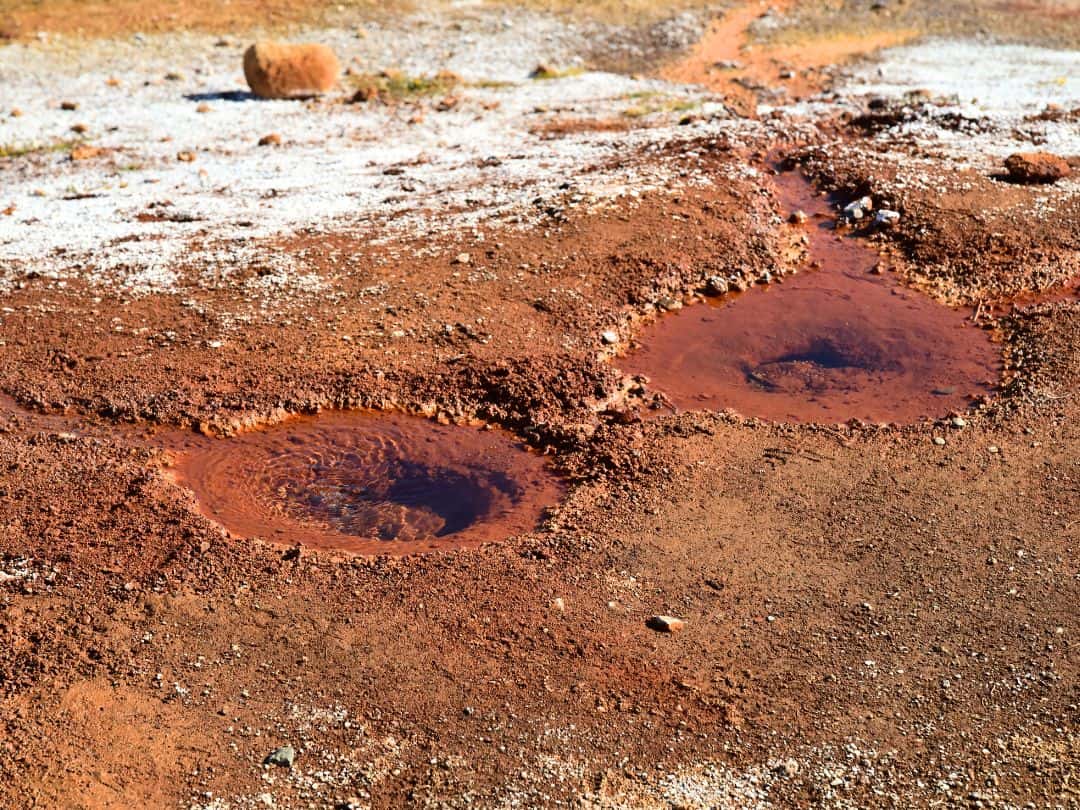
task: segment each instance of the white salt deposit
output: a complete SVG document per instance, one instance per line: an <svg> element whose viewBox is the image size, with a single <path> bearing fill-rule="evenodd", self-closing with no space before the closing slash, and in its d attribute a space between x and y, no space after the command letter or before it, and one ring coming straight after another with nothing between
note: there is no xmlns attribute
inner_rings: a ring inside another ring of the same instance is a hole
<svg viewBox="0 0 1080 810"><path fill-rule="evenodd" d="M492 220L527 221L536 197L555 193L566 183L593 202L671 185L678 175L659 162L645 168L623 159L635 149L673 136L679 112L658 113L634 132L586 132L548 139L538 129L559 119L619 118L646 93L694 101L706 116L723 110L696 90L589 71L552 80L531 80L528 73L541 61L561 67L576 63L582 35L544 16L498 14L455 23L409 20L398 30L376 28L361 39L346 31L308 31L303 39L331 43L344 62L363 70L400 69L411 75L431 75L450 68L466 81L453 91L461 99L451 110L437 111L430 100L422 105L347 104L348 77L339 91L317 101L258 101L247 94L241 71L242 41L222 47L212 38L185 34L73 45L62 41L0 48L0 86L6 88L0 118L0 145L31 152L5 161L0 214L0 286L30 271L58 279L77 277L130 294L173 291L258 267L261 292L319 288L301 259L266 248L267 239L305 229L385 235L387 226L422 237ZM70 160L71 144L84 141L107 151L99 157ZM260 137L278 133L281 146L258 146ZM716 121L690 129L733 127L733 122ZM79 104L75 111L61 109L68 99Z"/></svg>
<svg viewBox="0 0 1080 810"><path fill-rule="evenodd" d="M1080 106L1080 52L1011 44L933 39L909 46L883 50L878 61L864 66L851 76L842 89L845 93L898 97L911 90L926 89L936 96L955 99L957 108L967 115L1014 119L1043 111L1047 104L1055 103L1069 109Z"/></svg>
<svg viewBox="0 0 1080 810"><path fill-rule="evenodd" d="M883 51L877 59L865 62L851 70L837 89L848 102L874 96L897 99L914 90L927 90L936 101L931 115L903 125L881 136L885 139L905 138L981 167L1000 166L1001 158L1013 152L1036 149L1066 155L1080 154L1080 124L1074 119L1039 119L1051 104L1065 111L1080 109L1080 51L1055 50L1039 47L983 41L956 41L935 39ZM960 129L937 125L934 119L945 120L948 116L970 119Z"/></svg>

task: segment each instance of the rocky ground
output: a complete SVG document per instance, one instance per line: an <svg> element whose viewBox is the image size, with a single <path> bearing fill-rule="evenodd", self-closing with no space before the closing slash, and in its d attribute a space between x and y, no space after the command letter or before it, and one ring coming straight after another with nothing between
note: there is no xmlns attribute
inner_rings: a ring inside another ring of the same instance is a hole
<svg viewBox="0 0 1080 810"><path fill-rule="evenodd" d="M1080 302L1080 11L1074 2L963 3L945 20L936 2L858 2L631 10L461 5L389 13L354 4L301 12L289 3L236 3L233 18L168 19L122 4L80 33L57 3L0 5L8 41L0 52L0 567L0 806L53 808L456 807L1075 807L1078 803L1076 545L1080 537ZM772 184L777 159L801 170L840 207L863 195L901 215L895 226L851 229L881 254L881 269L946 305L966 306L999 345L1004 369L996 394L968 411L908 425L772 423L727 411L650 412L650 386L626 379L619 364L659 313L725 289L780 280L804 259L802 238ZM498 424L549 456L569 488L535 532L476 548L401 558L289 549L224 532L166 475L163 436L177 428L224 436L299 412L358 407L397 408L452 422ZM255 27L289 23L288 36L331 44L348 70L338 89L316 100L260 102L246 95L239 58ZM1012 183L1004 158L1036 150L1060 156L1072 174L1049 185ZM646 627L655 613L686 621L678 634ZM266 755L291 745L292 767L262 764Z"/></svg>

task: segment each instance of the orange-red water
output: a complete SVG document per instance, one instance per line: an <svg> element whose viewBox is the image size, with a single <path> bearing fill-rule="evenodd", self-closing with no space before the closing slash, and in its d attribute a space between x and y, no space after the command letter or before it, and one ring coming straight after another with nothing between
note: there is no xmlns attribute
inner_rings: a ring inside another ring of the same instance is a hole
<svg viewBox="0 0 1080 810"><path fill-rule="evenodd" d="M564 489L543 458L531 452L503 431L441 425L426 419L400 414L365 412L334 412L297 418L262 430L220 440L193 435L173 436L168 443L176 451L172 474L175 480L193 491L203 514L236 534L276 542L368 554L405 554L476 545L535 530L545 508L558 502Z"/></svg>
<svg viewBox="0 0 1080 810"><path fill-rule="evenodd" d="M808 260L820 263L820 269L802 268L799 274L774 284L690 307L660 319L643 334L640 349L616 362L625 372L644 375L680 409L732 409L743 414L778 421L834 423L856 418L869 421L909 423L967 408L973 397L991 392L1000 373L1000 354L984 331L971 324L970 311L946 307L888 277L869 273L879 258L858 238L838 235L830 207L797 172L776 176L782 202L811 216L802 227L809 236Z"/></svg>

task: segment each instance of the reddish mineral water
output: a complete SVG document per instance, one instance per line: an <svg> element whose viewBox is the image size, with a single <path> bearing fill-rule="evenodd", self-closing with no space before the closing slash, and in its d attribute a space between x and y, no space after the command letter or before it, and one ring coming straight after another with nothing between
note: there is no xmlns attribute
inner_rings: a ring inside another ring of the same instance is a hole
<svg viewBox="0 0 1080 810"><path fill-rule="evenodd" d="M860 239L838 235L829 206L793 171L776 177L783 201L793 210L801 209L810 216L803 227L809 236L808 259L820 265L820 269L805 268L779 283L731 295L664 316L641 335L641 347L616 363L626 372L648 376L652 388L665 394L676 407L686 409L732 409L742 414L780 421L834 423L856 418L869 421L909 423L967 408L973 397L991 392L1000 373L1000 355L986 332L971 323L970 311L946 307L884 275L870 274L879 257Z"/></svg>
<svg viewBox="0 0 1080 810"><path fill-rule="evenodd" d="M504 431L440 425L427 419L400 414L344 411L295 418L268 428L228 438L209 438L191 435L176 439L172 478L193 491L203 514L236 534L276 542L370 554L402 554L475 545L535 530L544 510L559 500L563 488L542 457L528 450Z"/></svg>

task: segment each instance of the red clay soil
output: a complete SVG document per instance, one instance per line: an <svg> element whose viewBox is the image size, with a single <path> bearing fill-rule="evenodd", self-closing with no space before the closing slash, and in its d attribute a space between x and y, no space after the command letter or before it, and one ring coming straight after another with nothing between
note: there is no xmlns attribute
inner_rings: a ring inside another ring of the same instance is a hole
<svg viewBox="0 0 1080 810"><path fill-rule="evenodd" d="M636 414L653 393L621 375L601 334L615 331L619 346L644 334L666 300L696 301L710 276L733 274L744 284L794 264L787 212L768 184L740 169L762 161L773 144L685 140L628 160L667 160L705 172L714 182L590 212L553 202L540 226L489 238L467 272L447 259L415 258L421 239L378 244L337 234L297 234L279 247L307 251L315 272L340 284L340 297L221 326L250 303L230 289L202 289L198 309L166 295L132 299L28 274L5 298L0 335L0 419L0 675L0 806L13 808L260 807L367 807L436 806L755 807L766 797L776 807L1074 806L1076 802L1080 484L1080 305L1070 300L980 315L999 338L1006 373L993 399L953 419L906 427L794 425L697 410L642 421ZM454 421L486 420L550 456L569 489L536 530L470 549L400 557L324 552L225 534L164 471L163 435L176 429L228 434L327 407L403 409ZM904 279L943 301L994 302L1064 282L1077 263L1077 216L1030 220L1037 191L965 174L970 190L952 191L956 170L941 167L919 192L892 186L889 161L856 140L798 151L811 176L847 201L869 191L904 214L895 231L865 235ZM683 632L662 635L645 626L654 613L685 619ZM262 766L267 753L289 743L297 752L293 769Z"/></svg>
<svg viewBox="0 0 1080 810"><path fill-rule="evenodd" d="M356 286L385 282L390 292L378 307L342 307L305 326L253 325L218 349L207 349L204 321L163 299L93 302L87 292L30 281L8 300L16 311L3 320L3 387L49 417L6 404L3 422L3 583L5 807L175 806L271 791L280 807L358 798L380 807L437 803L461 794L538 805L592 795L600 802L664 791L664 773L704 762L761 773L775 803L811 804L834 796L872 807L883 789L928 806L942 778L956 796L987 793L1020 804L1065 801L1074 757L1068 723L1077 671L1071 638L1078 592L1071 552L1080 526L1074 392L1080 379L1080 310L1065 304L1022 311L999 323L1012 369L1001 397L961 428L947 424L905 429L795 427L695 412L640 422L619 416L625 390L612 366L596 359L602 328L632 329L647 302L690 292L719 270L741 265L750 276L783 261L783 239L756 233L745 201L761 196L731 180L680 197L649 196L632 211L567 216L543 232L508 233L484 258L487 280L458 281L451 266L388 259ZM395 559L312 553L224 534L163 474L153 422L231 427L285 410L382 403L490 419L549 450L574 487L538 532L468 551ZM125 322L184 335L167 346L112 329L92 311L123 313ZM296 745L297 768L267 784L259 763L272 747ZM680 635L660 637L643 624L655 612L687 620ZM313 252L345 244L330 236L304 239ZM523 262L544 273L507 284ZM747 156L715 152L713 171ZM800 770L769 769L775 756L795 759ZM341 341L340 333L372 336L364 346ZM432 296L421 310L410 303L418 290Z"/></svg>

